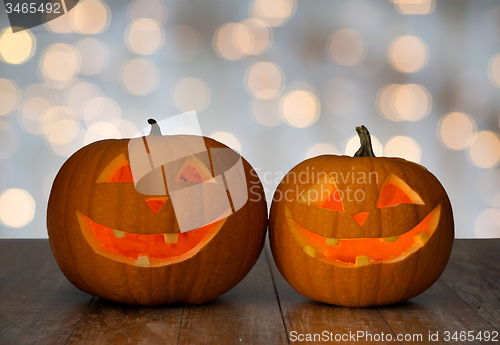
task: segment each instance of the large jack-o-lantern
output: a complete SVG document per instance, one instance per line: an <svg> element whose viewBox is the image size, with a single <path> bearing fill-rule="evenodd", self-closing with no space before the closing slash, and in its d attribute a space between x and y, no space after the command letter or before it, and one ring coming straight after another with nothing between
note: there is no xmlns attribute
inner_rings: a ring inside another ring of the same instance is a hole
<svg viewBox="0 0 500 345"><path fill-rule="evenodd" d="M210 138L189 135L169 136L150 135L142 138L98 141L82 148L68 159L58 173L52 187L47 210L47 225L50 244L57 262L63 273L75 286L88 293L114 301L131 304L152 305L181 302L190 303L204 303L212 300L233 287L244 278L256 261L262 249L267 225L267 209L263 189L258 176L246 160L226 146ZM167 156L177 158L167 164L154 162ZM151 120L153 127L152 133L159 134L156 122Z"/></svg>
<svg viewBox="0 0 500 345"><path fill-rule="evenodd" d="M300 163L287 174L276 190L271 208L270 221L270 241L272 252L278 268L290 285L301 294L316 301L345 306L371 306L395 303L414 297L429 288L441 275L450 256L454 237L454 228L451 204L444 189L438 180L421 165L398 158L374 157L370 137L366 127L356 127L362 144L355 157L328 155L319 156Z"/></svg>

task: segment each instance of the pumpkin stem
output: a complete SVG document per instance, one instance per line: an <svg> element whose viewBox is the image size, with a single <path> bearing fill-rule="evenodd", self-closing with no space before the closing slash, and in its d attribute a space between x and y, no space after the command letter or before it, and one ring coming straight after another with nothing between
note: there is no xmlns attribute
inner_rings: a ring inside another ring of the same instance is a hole
<svg viewBox="0 0 500 345"><path fill-rule="evenodd" d="M161 132L160 128L156 120L152 119L148 119L147 121L151 126L151 130L150 135L162 135Z"/></svg>
<svg viewBox="0 0 500 345"><path fill-rule="evenodd" d="M367 128L363 125L356 127L356 130L360 139L361 145L361 146L355 154L354 157L375 157L372 147L370 134Z"/></svg>

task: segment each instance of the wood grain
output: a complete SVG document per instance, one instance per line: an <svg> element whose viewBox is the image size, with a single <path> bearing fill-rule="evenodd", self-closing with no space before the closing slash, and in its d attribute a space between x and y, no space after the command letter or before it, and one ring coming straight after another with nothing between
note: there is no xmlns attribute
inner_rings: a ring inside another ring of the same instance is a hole
<svg viewBox="0 0 500 345"><path fill-rule="evenodd" d="M455 331L459 332L463 331L467 332L472 331L476 336L479 332L490 331L494 331L494 328L489 324L466 303L461 299L445 284L439 279L433 286L420 295L407 301L396 304L378 308L381 314L395 334L404 335L408 334L412 336L421 334L422 338L410 338L406 341L401 341L402 344L422 343L443 344L447 344L454 341L445 341L445 332L450 331L452 336ZM429 334L435 334L438 333L438 341L434 342L429 341Z"/></svg>
<svg viewBox="0 0 500 345"><path fill-rule="evenodd" d="M179 340L179 344L277 344L286 344L287 340L267 260L263 252L256 264L244 280L231 290L214 301L205 305L193 305L185 307Z"/></svg>
<svg viewBox="0 0 500 345"><path fill-rule="evenodd" d="M328 341L336 336L345 337L343 342L340 338L342 344L360 343L365 344L395 344L395 342L388 342L365 339L360 337L358 342L352 340L351 335L361 331L368 332L372 334L390 334L394 335L379 312L376 308L348 308L315 302L304 297L295 291L285 280L279 272L273 260L269 249L266 248L266 252L270 259L270 263L285 325L289 340L300 339L298 334L302 334L305 338L309 333L313 338L316 334L316 340L299 342L306 344L313 344L320 343L325 331ZM349 335L348 339L345 335Z"/></svg>
<svg viewBox="0 0 500 345"><path fill-rule="evenodd" d="M79 324L71 338L68 344L94 344L98 345L105 344L177 344L180 324L182 316L183 306L179 305L160 307L147 307L133 306L116 303L105 300L96 297L92 302Z"/></svg>
<svg viewBox="0 0 500 345"><path fill-rule="evenodd" d="M441 278L444 283L448 286L481 316L487 320L500 332L500 239L468 240L461 240L455 240L453 249L449 263Z"/></svg>
<svg viewBox="0 0 500 345"><path fill-rule="evenodd" d="M88 305L92 297L74 287L63 275L59 269L52 255L48 240L0 240L0 344L65 344Z"/></svg>
<svg viewBox="0 0 500 345"><path fill-rule="evenodd" d="M278 271L267 246L255 266L246 278L233 289L212 302L204 305L180 305L157 307L138 307L118 304L90 296L73 287L60 272L53 257L47 240L0 240L0 344L121 344L125 343L198 344L290 344L300 334L321 337L323 331L327 331L327 337L361 331L371 334L391 334L394 340L398 334L423 334L420 343L445 344L444 331L467 331L477 332L499 330L500 323L500 240L456 240L451 259L440 280L424 293L408 301L389 306L374 308L345 308L314 302L300 295L289 286ZM371 344L409 344L413 341L366 341L366 334L356 343ZM427 335L439 332L439 342L429 342ZM471 344L480 342L451 341ZM317 341L306 341L301 343L320 343ZM355 343L348 340L340 343Z"/></svg>

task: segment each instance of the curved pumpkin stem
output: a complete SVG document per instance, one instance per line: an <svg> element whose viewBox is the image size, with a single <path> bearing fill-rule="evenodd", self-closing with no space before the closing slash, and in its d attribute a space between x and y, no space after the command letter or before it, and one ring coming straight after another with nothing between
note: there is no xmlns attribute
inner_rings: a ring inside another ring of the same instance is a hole
<svg viewBox="0 0 500 345"><path fill-rule="evenodd" d="M358 150L354 155L354 157L375 157L372 147L370 134L367 128L363 125L356 127L356 130L360 139L361 145L361 146Z"/></svg>
<svg viewBox="0 0 500 345"><path fill-rule="evenodd" d="M156 120L152 119L148 119L148 122L151 126L151 130L150 135L162 135L160 128Z"/></svg>

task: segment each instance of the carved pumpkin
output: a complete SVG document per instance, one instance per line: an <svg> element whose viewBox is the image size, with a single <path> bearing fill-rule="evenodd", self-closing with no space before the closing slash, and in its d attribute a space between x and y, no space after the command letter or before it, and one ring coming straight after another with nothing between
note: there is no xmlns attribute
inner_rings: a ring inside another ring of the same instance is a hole
<svg viewBox="0 0 500 345"><path fill-rule="evenodd" d="M210 138L186 135L172 136L151 135L141 138L99 141L84 147L71 156L60 169L53 184L47 209L47 227L52 250L62 272L79 289L102 298L129 304L154 305L180 302L191 303L202 303L210 301L232 288L247 274L257 260L263 246L267 223L267 209L262 186L258 176L247 161L226 146ZM156 159L166 156L177 158L167 164L153 164ZM154 119L152 134L160 134ZM201 143L204 149L192 149ZM240 197L240 201L234 191L239 188ZM135 174L141 170L143 176Z"/></svg>
<svg viewBox="0 0 500 345"><path fill-rule="evenodd" d="M313 300L333 304L352 307L384 305L399 302L416 296L431 286L441 275L450 256L454 237L454 227L451 205L445 190L437 179L421 165L398 158L375 157L372 153L370 135L363 125L357 129L362 145L355 157L327 155L311 158L297 165L283 179L275 192L270 215L270 244L277 266L284 277L295 290Z"/></svg>

